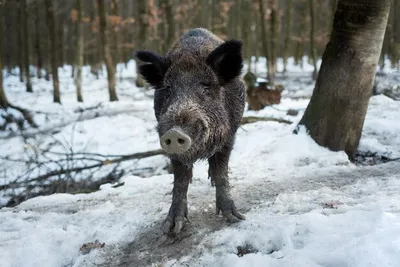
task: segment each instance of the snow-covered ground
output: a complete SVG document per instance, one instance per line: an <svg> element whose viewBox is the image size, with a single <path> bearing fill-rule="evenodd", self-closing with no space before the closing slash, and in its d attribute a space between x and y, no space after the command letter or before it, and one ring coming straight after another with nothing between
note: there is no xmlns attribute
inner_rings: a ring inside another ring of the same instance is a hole
<svg viewBox="0 0 400 267"><path fill-rule="evenodd" d="M193 181L190 185L188 199L190 221L177 241L163 235L159 228L169 209L173 177L164 170L168 160L160 155L133 163L127 162L126 168L152 167L153 176L145 178L130 174L124 175L121 180L124 184L118 188L106 183L99 191L88 194L57 194L29 199L16 207L0 209L0 267L117 266L244 266L316 266L333 267L400 266L400 161L372 166L354 166L343 152L332 152L317 145L302 129L297 136L291 133L301 117L313 88L310 66L305 62L304 69L290 65L288 74L277 79L286 86L281 104L258 111L246 111L245 116L265 116L281 118L292 121L291 125L274 122L260 122L243 125L239 130L230 163L230 175L233 196L239 209L246 215L246 220L234 225L227 225L221 216L215 215L215 189L209 185L206 162L198 162L195 167ZM34 114L40 129L31 129L26 133L45 132L50 134L40 134L41 145L60 139L65 146L77 151L107 154L130 154L159 148L152 106L152 92L134 87L134 62L130 62L122 73L123 80L118 83L117 90L120 101L109 104L104 76L97 80L86 71L83 95L85 103L76 103L75 90L68 65L61 73L62 105L52 103L51 83L33 78L34 94L25 93L16 76L5 77L5 87L8 98L13 104L42 112ZM400 157L400 102L381 95L371 97L359 150L375 152L390 158ZM0 157L18 158L27 153L26 144L21 136L0 135ZM25 169L24 164L0 159L0 166L10 174L0 185L10 181ZM97 240L106 245L85 255L79 251L81 245ZM389 69L384 81L391 86L400 85L399 74ZM300 110L297 116L285 115L288 108ZM36 138L27 138L32 146L39 142ZM0 203L9 200L0 191ZM258 68L261 73L265 70L262 60ZM82 113L79 109L97 107Z"/></svg>

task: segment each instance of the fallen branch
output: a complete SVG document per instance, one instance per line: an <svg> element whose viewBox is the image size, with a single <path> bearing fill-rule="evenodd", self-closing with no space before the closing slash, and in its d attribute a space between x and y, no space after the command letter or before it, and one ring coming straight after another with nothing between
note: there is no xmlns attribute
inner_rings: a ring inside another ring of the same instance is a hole
<svg viewBox="0 0 400 267"><path fill-rule="evenodd" d="M249 116L247 117L243 117L241 121L241 123L242 125L250 123L252 123L260 121L273 121L281 123L290 124L292 124L292 122L284 119L275 118L271 117L261 117Z"/></svg>
<svg viewBox="0 0 400 267"><path fill-rule="evenodd" d="M36 176L36 177L16 182L12 182L8 184L2 185L0 187L0 191L7 189L13 186L17 186L23 184L27 184L33 182L40 182L52 177L65 174L76 173L86 170L103 167L104 166L134 159L141 159L153 156L159 155L163 155L166 153L162 149L150 151L135 153L134 154L122 155L118 157L112 159L106 158L100 162L95 164L88 165L80 167L63 168L52 170L42 175ZM75 160L72 157L71 160ZM65 159L60 159L63 160Z"/></svg>

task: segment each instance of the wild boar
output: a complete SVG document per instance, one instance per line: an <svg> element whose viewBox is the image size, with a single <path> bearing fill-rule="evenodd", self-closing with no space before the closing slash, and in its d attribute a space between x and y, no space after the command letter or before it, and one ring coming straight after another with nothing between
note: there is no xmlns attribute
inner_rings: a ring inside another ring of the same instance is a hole
<svg viewBox="0 0 400 267"><path fill-rule="evenodd" d="M161 146L170 158L173 166L174 180L172 203L167 217L162 226L164 232L175 234L179 233L188 214L187 203L187 190L192 177L193 164L200 159L208 159L211 184L216 187L216 211L218 215L221 211L228 222L237 222L244 219L243 215L238 212L230 193L230 187L228 179L228 164L231 152L234 145L235 136L243 114L246 99L245 86L240 76L243 68L242 49L242 41L234 40L224 41L206 29L196 28L188 31L177 41L167 53L163 56L151 51L142 50L136 51L135 55L142 63L139 67L139 74L155 89L154 98L154 110L157 121L157 129Z"/></svg>

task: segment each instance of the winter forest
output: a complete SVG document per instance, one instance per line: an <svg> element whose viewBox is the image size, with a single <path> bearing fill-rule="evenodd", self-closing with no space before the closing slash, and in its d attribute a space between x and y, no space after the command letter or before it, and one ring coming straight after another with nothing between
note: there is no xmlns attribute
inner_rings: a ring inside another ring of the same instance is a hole
<svg viewBox="0 0 400 267"><path fill-rule="evenodd" d="M285 266L308 267L327 266L371 267L400 266L400 0L95 0L0 0L0 176L0 267L58 267L121 266L138 267L228 266L238 267Z"/></svg>

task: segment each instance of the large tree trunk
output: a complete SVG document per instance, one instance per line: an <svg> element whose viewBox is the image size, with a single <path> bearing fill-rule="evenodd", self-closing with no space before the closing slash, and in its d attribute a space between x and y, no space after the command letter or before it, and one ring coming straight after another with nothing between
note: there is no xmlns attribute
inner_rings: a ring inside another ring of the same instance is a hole
<svg viewBox="0 0 400 267"><path fill-rule="evenodd" d="M111 54L109 45L108 40L108 34L106 16L106 12L105 7L104 0L97 0L98 6L99 15L100 23L100 29L101 43L104 59L106 66L107 71L108 83L110 101L118 101L118 97L117 97L115 85L116 85L115 74L115 66L113 63L113 59Z"/></svg>
<svg viewBox="0 0 400 267"><path fill-rule="evenodd" d="M41 79L42 75L43 62L41 46L40 33L41 32L40 25L40 17L39 0L36 0L35 3L35 28L36 32L35 41L35 47L37 59L37 75L38 79Z"/></svg>
<svg viewBox="0 0 400 267"><path fill-rule="evenodd" d="M0 108L7 108L9 104L4 91L3 86L3 71L0 71ZM4 43L3 42L3 8L4 2L0 2L0 44ZM4 46L0 45L0 70L3 70L3 60L2 62L3 56L3 47Z"/></svg>
<svg viewBox="0 0 400 267"><path fill-rule="evenodd" d="M57 49L57 44L55 18L55 14L54 9L52 4L52 0L45 0L47 16L47 23L49 35L50 47L50 53L52 74L53 82L53 101L61 104L59 85L58 72Z"/></svg>
<svg viewBox="0 0 400 267"><path fill-rule="evenodd" d="M317 69L317 60L315 44L315 24L314 5L314 0L309 0L310 20L310 55L314 69L312 75L313 80L315 80L317 77L318 70Z"/></svg>
<svg viewBox="0 0 400 267"><path fill-rule="evenodd" d="M76 70L75 80L77 99L78 102L83 102L82 91L82 70L84 55L83 56L84 48L83 23L82 18L82 0L76 0L77 19L76 24L76 57L75 72Z"/></svg>
<svg viewBox="0 0 400 267"><path fill-rule="evenodd" d="M372 91L373 83L385 32L389 12L390 0L339 0L337 6L331 39L327 46L323 56L321 68L311 100L299 124L305 126L314 140L320 145L327 147L335 152L343 150L352 158L357 149L369 101Z"/></svg>
<svg viewBox="0 0 400 267"><path fill-rule="evenodd" d="M29 43L28 22L28 11L26 1L28 0L22 0L23 20L23 26L22 24L25 42L24 43L24 63L26 79L26 88L27 92L33 92L30 78L29 63Z"/></svg>

